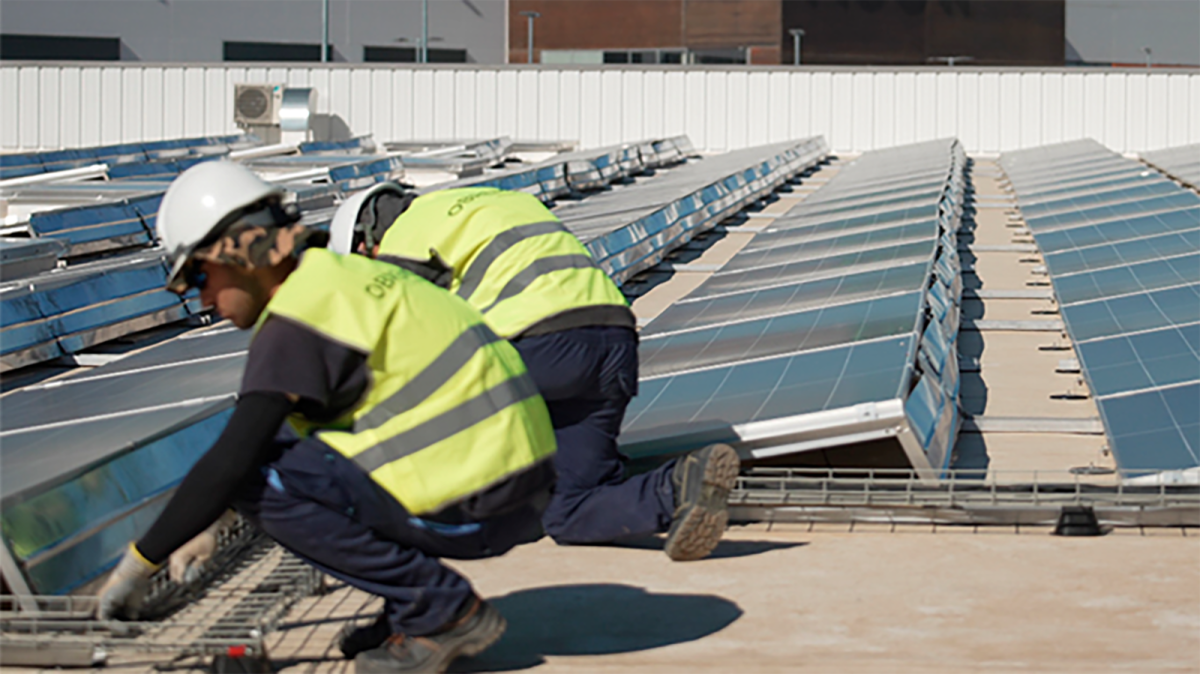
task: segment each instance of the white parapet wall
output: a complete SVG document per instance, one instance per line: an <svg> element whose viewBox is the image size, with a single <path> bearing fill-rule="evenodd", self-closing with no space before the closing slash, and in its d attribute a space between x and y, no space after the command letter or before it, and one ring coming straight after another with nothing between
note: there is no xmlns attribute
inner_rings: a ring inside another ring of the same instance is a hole
<svg viewBox="0 0 1200 674"><path fill-rule="evenodd" d="M824 135L834 152L858 152L941 137L958 136L968 152L988 154L1091 136L1117 152L1136 152L1200 142L1200 69L1120 69L683 67L394 66L291 64L107 64L6 62L0 66L0 150L47 149L234 133L232 97L235 82L279 82L318 89L318 113L339 116L355 135L372 133L377 140L476 138L504 135L523 140L578 140L584 148L684 133L703 151L722 151L793 138Z"/></svg>

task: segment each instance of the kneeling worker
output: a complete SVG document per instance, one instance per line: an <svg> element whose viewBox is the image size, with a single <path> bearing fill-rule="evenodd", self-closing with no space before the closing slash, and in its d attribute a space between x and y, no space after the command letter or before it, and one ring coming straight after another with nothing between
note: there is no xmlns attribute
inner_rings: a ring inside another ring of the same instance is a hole
<svg viewBox="0 0 1200 674"><path fill-rule="evenodd" d="M315 248L298 254L306 230L297 223L298 214L281 204L282 192L240 165L217 161L190 168L169 187L159 211L158 226L174 264L167 286L178 293L196 286L204 303L242 329L254 328L238 402L222 435L186 476L161 515L141 540L131 545L100 592L100 617L135 617L144 600L149 575L232 506L279 543L324 572L385 600L383 614L375 624L350 634L358 672L441 672L456 656L477 654L501 637L506 621L476 595L467 581L437 559L489 557L540 537L539 519L553 481L554 438L546 407L514 347L496 335L469 304L392 265ZM286 419L296 432L290 442L275 434Z"/></svg>
<svg viewBox="0 0 1200 674"><path fill-rule="evenodd" d="M617 440L626 406L637 391L638 371L636 320L618 287L594 262L586 249L537 198L524 193L485 188L463 188L438 191L415 198L394 183L382 183L349 198L339 209L331 226L331 247L338 252L360 252L400 265L450 290L479 309L493 330L516 345L549 408L558 442L556 462L558 481L543 520L546 532L560 543L604 543L626 536L668 531L665 552L674 560L694 560L708 555L719 542L727 520L726 500L740 467L736 453L726 445L711 445L651 472L626 479Z"/></svg>

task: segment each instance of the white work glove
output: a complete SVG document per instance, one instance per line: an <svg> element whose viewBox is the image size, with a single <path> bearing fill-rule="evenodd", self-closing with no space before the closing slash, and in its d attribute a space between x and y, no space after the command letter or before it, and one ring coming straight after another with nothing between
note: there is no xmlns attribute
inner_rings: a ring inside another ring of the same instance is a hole
<svg viewBox="0 0 1200 674"><path fill-rule="evenodd" d="M136 620L144 603L152 574L160 568L144 558L132 542L123 556L106 581L98 594L97 617L101 620L123 619Z"/></svg>
<svg viewBox="0 0 1200 674"><path fill-rule="evenodd" d="M217 548L218 537L223 530L232 526L236 521L236 515L231 511L226 511L220 518L204 531L170 555L168 566L170 579L179 584L190 584L199 578L204 566L213 556Z"/></svg>

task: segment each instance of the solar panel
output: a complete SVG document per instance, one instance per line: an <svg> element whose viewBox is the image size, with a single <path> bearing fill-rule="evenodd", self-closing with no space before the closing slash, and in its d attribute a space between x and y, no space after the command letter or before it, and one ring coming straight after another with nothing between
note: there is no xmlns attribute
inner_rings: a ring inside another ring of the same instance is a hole
<svg viewBox="0 0 1200 674"><path fill-rule="evenodd" d="M912 467L934 476L945 468L957 428L958 372L954 353L961 286L955 241L964 157L957 141L939 141L863 155L805 201L781 217L697 289L649 323L640 336L641 392L630 405L621 439L623 450L637 458L680 452L716 440L734 443L755 457L789 455L803 462L829 448L877 441L869 466ZM904 184L920 185L898 200L911 206L880 205L880 183ZM941 189L929 190L928 175L941 175ZM925 166L928 176L912 178L911 169ZM879 226L873 218L885 213L891 219Z"/></svg>
<svg viewBox="0 0 1200 674"><path fill-rule="evenodd" d="M93 578L153 521L171 490L220 433L240 380L248 333L220 328L185 336L71 378L28 387L7 395L0 409L0 437L4 467L0 475L0 513L5 537L39 592L62 593Z"/></svg>
<svg viewBox="0 0 1200 674"><path fill-rule="evenodd" d="M1157 168L1165 174L1190 186L1194 189L1200 189L1200 143L1143 153L1141 157L1145 162Z"/></svg>
<svg viewBox="0 0 1200 674"><path fill-rule="evenodd" d="M1148 177L1140 164L1112 153L1095 142L1078 142L1005 154L1000 161L1013 180L1021 210L1041 248L1066 327L1076 347L1082 371L1095 398L1119 467L1128 471L1145 472L1185 469L1200 465L1200 206L1200 196L1153 173ZM1077 169L1092 177L1055 190L1055 199L1027 205L1025 193L1048 194L1044 186ZM1087 165L1123 168L1119 173L1087 171Z"/></svg>

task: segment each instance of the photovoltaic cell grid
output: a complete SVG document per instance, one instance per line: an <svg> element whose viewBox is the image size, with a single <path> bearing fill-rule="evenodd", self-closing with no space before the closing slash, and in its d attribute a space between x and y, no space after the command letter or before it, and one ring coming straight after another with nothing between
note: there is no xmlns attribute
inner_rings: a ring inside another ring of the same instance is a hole
<svg viewBox="0 0 1200 674"><path fill-rule="evenodd" d="M1126 471L1149 472L1184 469L1200 465L1200 197L1133 160L1122 158L1093 141L1081 141L1004 154L1000 160L1017 194L1018 203L1043 254L1065 323L1076 348L1083 372L1097 402L1117 464ZM1101 173L1100 166L1121 168L1119 173ZM1123 183L1110 182L1115 175L1125 176ZM1038 200L1053 190L1054 199Z"/></svg>
<svg viewBox="0 0 1200 674"><path fill-rule="evenodd" d="M841 171L831 182L780 218L702 285L647 325L641 334L641 392L628 409L622 437L623 451L638 457L670 454L713 441L734 442L758 458L891 437L900 443L909 465L933 476L946 468L958 426L957 402L959 381L955 352L961 292L956 234L961 213L963 152L957 141L946 140L868 153Z"/></svg>
<svg viewBox="0 0 1200 674"><path fill-rule="evenodd" d="M71 378L19 390L6 396L0 410L0 501L0 530L33 586L41 592L62 593L89 581L110 568L126 543L146 530L186 471L220 434L240 379L248 335L229 327L187 335ZM305 223L317 227L326 225L333 209L307 209ZM161 264L161 258L149 257L148 265ZM150 282L161 290L162 275ZM758 176L764 186L774 181ZM178 386L178 381L188 381L186 389ZM742 170L754 168L747 161Z"/></svg>

